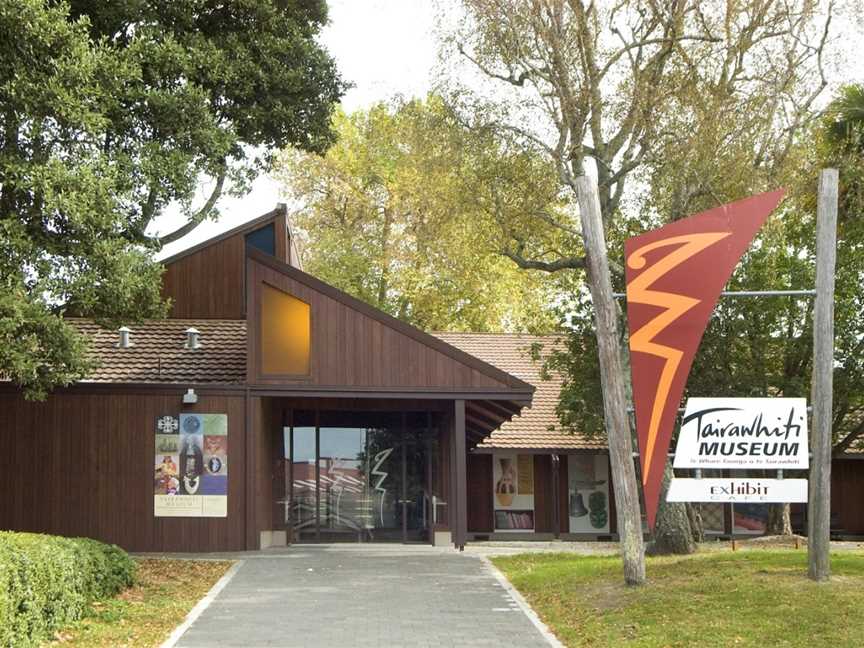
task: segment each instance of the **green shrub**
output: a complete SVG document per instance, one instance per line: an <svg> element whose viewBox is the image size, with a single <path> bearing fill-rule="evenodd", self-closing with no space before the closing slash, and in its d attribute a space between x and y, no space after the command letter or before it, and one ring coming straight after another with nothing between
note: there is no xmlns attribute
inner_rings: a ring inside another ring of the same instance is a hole
<svg viewBox="0 0 864 648"><path fill-rule="evenodd" d="M0 646L5 647L34 645L47 638L58 628L83 616L91 602L111 596L132 584L135 567L134 561L120 548L84 538L67 538L39 534L0 532Z"/></svg>

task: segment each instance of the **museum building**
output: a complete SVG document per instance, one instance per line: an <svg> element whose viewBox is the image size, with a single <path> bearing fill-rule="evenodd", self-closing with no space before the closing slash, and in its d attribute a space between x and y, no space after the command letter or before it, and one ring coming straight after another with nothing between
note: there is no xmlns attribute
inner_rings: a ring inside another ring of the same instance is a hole
<svg viewBox="0 0 864 648"><path fill-rule="evenodd" d="M284 205L266 215L164 260L163 293L172 303L169 318L113 332L84 319L70 319L87 336L96 365L89 378L52 394L43 402L29 402L12 386L0 386L0 528L98 538L133 551L230 551L306 542L417 542L461 546L474 539L615 539L614 499L605 440L561 431L555 411L563 384L559 376L541 376L540 357L560 343L554 336L422 332L301 271ZM864 534L860 454L834 460L834 526L851 534ZM760 511L713 505L702 508L708 532L718 535L759 532Z"/></svg>

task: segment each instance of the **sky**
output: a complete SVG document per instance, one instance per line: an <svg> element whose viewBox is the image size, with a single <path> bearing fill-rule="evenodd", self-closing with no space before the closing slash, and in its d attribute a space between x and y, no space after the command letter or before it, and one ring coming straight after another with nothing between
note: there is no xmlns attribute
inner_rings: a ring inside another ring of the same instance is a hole
<svg viewBox="0 0 864 648"><path fill-rule="evenodd" d="M343 98L342 107L349 112L400 96L406 98L425 96L432 87L434 69L438 61L438 44L434 32L437 7L446 7L448 0L329 0L330 24L323 30L321 40L334 58L343 77L354 85ZM225 196L219 201L220 219L203 223L187 236L163 249L158 258L165 258L272 210L278 202L284 202L278 183L268 176L261 176L253 184L250 193L241 198ZM855 29L847 19L847 24L835 25L843 40L842 50L847 54L864 48L861 29ZM154 231L164 235L183 224L183 219L177 210L169 210L154 223ZM858 63L837 65L838 69L847 71L849 77L861 81L861 72L854 73ZM200 204L211 188L204 186L201 192ZM864 11L857 19L864 21Z"/></svg>
<svg viewBox="0 0 864 648"><path fill-rule="evenodd" d="M342 107L349 112L400 95L406 97L425 96L431 88L433 68L437 60L437 46L434 34L434 3L429 0L329 0L330 24L323 30L322 41L334 58L343 77L354 85L343 98ZM221 217L217 222L206 221L184 238L164 248L158 257L165 258L272 210L281 201L279 185L268 176L262 176L255 181L249 194L241 198L225 197L219 202ZM167 213L154 224L158 231L164 234L183 224L183 218L176 211Z"/></svg>

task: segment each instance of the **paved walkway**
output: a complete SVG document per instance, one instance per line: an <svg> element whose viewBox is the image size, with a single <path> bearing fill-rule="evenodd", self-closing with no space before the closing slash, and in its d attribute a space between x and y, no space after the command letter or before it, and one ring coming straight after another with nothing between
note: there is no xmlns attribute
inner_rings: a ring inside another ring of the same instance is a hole
<svg viewBox="0 0 864 648"><path fill-rule="evenodd" d="M175 644L184 648L244 646L315 647L462 647L549 647L548 642L479 556L426 546L380 545L311 545L244 554L244 562L228 584Z"/></svg>

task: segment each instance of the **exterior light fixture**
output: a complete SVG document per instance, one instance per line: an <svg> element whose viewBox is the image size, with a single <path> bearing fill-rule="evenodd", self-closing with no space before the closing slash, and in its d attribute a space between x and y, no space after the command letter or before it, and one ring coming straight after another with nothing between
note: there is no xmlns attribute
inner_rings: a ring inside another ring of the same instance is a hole
<svg viewBox="0 0 864 648"><path fill-rule="evenodd" d="M198 396L193 388L189 388L183 396L183 404L194 404L198 402Z"/></svg>

